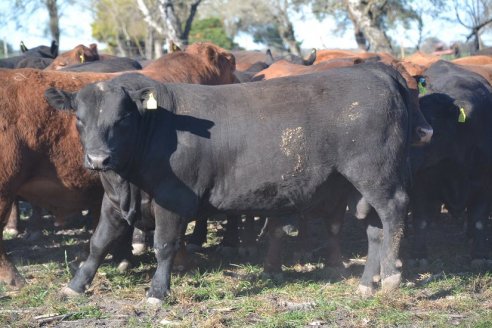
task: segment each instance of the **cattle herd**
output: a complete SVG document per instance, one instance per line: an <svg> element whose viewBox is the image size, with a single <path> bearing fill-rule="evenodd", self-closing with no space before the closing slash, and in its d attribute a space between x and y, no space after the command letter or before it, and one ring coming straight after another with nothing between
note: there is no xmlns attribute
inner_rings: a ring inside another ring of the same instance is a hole
<svg viewBox="0 0 492 328"><path fill-rule="evenodd" d="M0 228L16 231L15 208L19 198L51 211L60 225L69 214L89 210L99 220L90 241L90 253L62 293L68 296L84 293L108 252L123 263L131 261L132 249L143 243L145 231L154 231L153 246L158 265L146 297L151 304L161 302L170 292L172 267L178 253L194 243L203 243L207 218L228 217L226 240L237 245L237 232L240 216L265 218L262 231L269 239L263 269L270 274L281 271L281 242L288 225L299 226L299 239L311 239L305 228L321 217L326 228L323 239L329 247L328 264L341 262L339 237L346 211L365 221L368 241L367 259L358 292L370 297L378 284L388 293L399 287L403 262L398 255L408 217L413 220L414 235L411 258L425 264L427 257L428 224L441 212L443 204L452 216L467 218L467 232L472 241L470 252L473 263L481 263L489 257L488 220L492 198L492 57L480 55L448 61L421 53L399 60L386 53L361 53L339 50L313 50L307 58L273 56L269 51L227 51L208 42L196 43L150 62L99 54L96 45L80 46L59 55L57 43L41 46L30 50L22 44L23 55L0 60L0 167ZM26 282L9 259L0 239L0 282L19 288ZM185 246L185 231L190 220L196 220L196 230ZM249 241L255 243L256 231L250 231Z"/></svg>

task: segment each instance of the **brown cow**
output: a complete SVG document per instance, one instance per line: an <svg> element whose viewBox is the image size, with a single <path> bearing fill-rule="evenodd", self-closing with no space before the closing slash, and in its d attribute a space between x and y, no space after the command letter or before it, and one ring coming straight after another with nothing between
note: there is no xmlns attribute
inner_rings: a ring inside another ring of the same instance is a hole
<svg viewBox="0 0 492 328"><path fill-rule="evenodd" d="M482 76L483 77L492 85L492 64L488 65L470 65L468 64L464 65L460 64L461 67L468 70L476 73Z"/></svg>
<svg viewBox="0 0 492 328"><path fill-rule="evenodd" d="M21 69L13 70L1 69L0 74L0 109L0 146L3 152L0 162L0 203L0 232L5 227L11 207L16 195L20 195L27 200L57 213L68 213L89 208L98 214L102 198L102 190L98 176L84 169L82 163L83 153L80 144L74 116L51 108L46 102L44 96L45 90L51 87L75 91L89 83L108 79L122 73L82 73ZM183 60L179 57L166 56L162 64L170 69L159 75L151 69L139 72L162 82L191 82L207 84L218 84L221 78L226 82L233 81L234 62L231 54L209 43L204 43L190 48L194 55L179 53L188 60ZM21 286L25 282L7 256L0 238L0 281L13 286ZM175 72L181 72L178 78L168 75ZM228 73L224 74L216 66L223 68Z"/></svg>
<svg viewBox="0 0 492 328"><path fill-rule="evenodd" d="M387 53L381 53L361 52L357 52L349 50L329 50L325 49L323 50L318 50L316 55L316 59L314 63L315 65L321 62L335 59L348 58L360 58L366 60L372 59L385 62L394 60L394 57Z"/></svg>
<svg viewBox="0 0 492 328"><path fill-rule="evenodd" d="M274 78L297 75L309 74L317 72L321 72L332 68L339 67L353 66L355 64L363 62L363 60L356 57L350 58L334 59L322 62L309 66L300 65L291 63L285 60L280 60L274 63L267 68L261 71L254 75L252 81L268 80Z"/></svg>
<svg viewBox="0 0 492 328"><path fill-rule="evenodd" d="M426 54L419 51L417 52L404 58L403 60L404 62L408 62L416 64L423 66L427 68L432 64L436 62L441 59L441 57L433 55Z"/></svg>
<svg viewBox="0 0 492 328"><path fill-rule="evenodd" d="M81 44L79 44L73 49L57 56L49 66L44 69L49 70L58 70L70 66L90 61L95 61L101 59L98 53L97 46L96 44L91 44L87 47Z"/></svg>
<svg viewBox="0 0 492 328"><path fill-rule="evenodd" d="M492 57L490 56L486 56L480 55L478 56L474 56L464 57L452 60L453 63L463 65L485 65L492 64Z"/></svg>

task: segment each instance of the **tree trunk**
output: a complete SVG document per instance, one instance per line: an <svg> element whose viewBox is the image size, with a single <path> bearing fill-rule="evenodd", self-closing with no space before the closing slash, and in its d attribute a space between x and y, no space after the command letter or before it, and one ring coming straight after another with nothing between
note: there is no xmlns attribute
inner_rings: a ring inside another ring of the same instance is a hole
<svg viewBox="0 0 492 328"><path fill-rule="evenodd" d="M355 38L359 49L363 51L367 51L368 50L368 46L367 41L362 31L358 29L355 29Z"/></svg>
<svg viewBox="0 0 492 328"><path fill-rule="evenodd" d="M153 55L154 35L154 31L152 27L148 26L147 27L147 38L145 44L145 57L148 61L149 60L153 59Z"/></svg>
<svg viewBox="0 0 492 328"><path fill-rule="evenodd" d="M162 48L162 39L161 39L158 37L157 36L154 40L154 58L157 59L161 57L162 57L163 53Z"/></svg>
<svg viewBox="0 0 492 328"><path fill-rule="evenodd" d="M293 26L288 17L286 9L279 9L279 15L275 17L275 19L278 25L278 31L281 38L283 42L288 48L289 53L294 55L301 56L300 47L295 37L294 30Z"/></svg>
<svg viewBox="0 0 492 328"><path fill-rule="evenodd" d="M182 31L181 28L181 24L178 18L175 14L174 9L174 5L172 0L159 0L159 7L161 14L162 19L165 23L165 37L168 44L168 49L171 49L173 43L179 47L184 48L183 40L181 40Z"/></svg>
<svg viewBox="0 0 492 328"><path fill-rule="evenodd" d="M181 38L185 44L188 44L189 34L191 30L192 24L197 11L198 6L201 2L201 0L196 0L191 6L190 8L190 12L186 21L185 27L183 32L182 33Z"/></svg>
<svg viewBox="0 0 492 328"><path fill-rule="evenodd" d="M369 50L376 52L391 52L392 49L389 40L379 24L378 16L380 16L380 12L376 11L380 9L374 2L368 2L361 0L344 0L345 5L356 30L360 30L363 34L369 43Z"/></svg>
<svg viewBox="0 0 492 328"><path fill-rule="evenodd" d="M59 24L59 17L58 13L57 0L46 0L46 2L45 3L49 13L49 23L51 35L53 40L55 40L59 44L60 35Z"/></svg>

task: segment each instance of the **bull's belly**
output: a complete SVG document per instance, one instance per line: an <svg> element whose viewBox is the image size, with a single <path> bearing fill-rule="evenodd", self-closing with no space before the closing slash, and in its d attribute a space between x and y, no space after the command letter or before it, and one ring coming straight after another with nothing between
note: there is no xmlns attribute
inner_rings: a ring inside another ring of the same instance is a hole
<svg viewBox="0 0 492 328"><path fill-rule="evenodd" d="M60 182L52 179L44 178L35 178L28 181L22 185L17 194L30 202L41 207L52 210L55 209L63 209L66 211L78 211L92 207L98 200L101 201L103 195L97 189L97 188L77 190L67 188Z"/></svg>

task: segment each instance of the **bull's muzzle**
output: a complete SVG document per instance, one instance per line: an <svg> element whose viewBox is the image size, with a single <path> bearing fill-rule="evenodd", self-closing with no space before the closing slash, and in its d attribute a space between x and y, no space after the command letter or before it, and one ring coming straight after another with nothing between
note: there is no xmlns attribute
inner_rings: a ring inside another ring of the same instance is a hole
<svg viewBox="0 0 492 328"><path fill-rule="evenodd" d="M101 155L87 154L86 158L89 168L95 170L103 170L107 169L110 162L110 156L108 155Z"/></svg>
<svg viewBox="0 0 492 328"><path fill-rule="evenodd" d="M421 127L417 127L416 130L418 138L418 144L426 144L430 142L433 134L433 130L431 127L427 128Z"/></svg>

